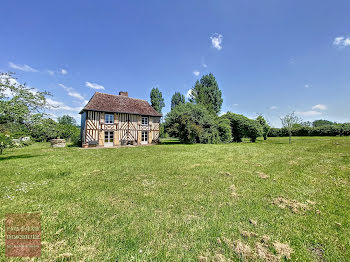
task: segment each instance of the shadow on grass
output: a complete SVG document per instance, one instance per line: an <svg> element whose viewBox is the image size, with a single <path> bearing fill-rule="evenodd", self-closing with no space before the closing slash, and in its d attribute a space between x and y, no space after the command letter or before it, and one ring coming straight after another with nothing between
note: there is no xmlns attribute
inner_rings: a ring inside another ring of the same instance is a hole
<svg viewBox="0 0 350 262"><path fill-rule="evenodd" d="M159 145L164 145L177 144L181 144L179 140L177 139L161 139Z"/></svg>
<svg viewBox="0 0 350 262"><path fill-rule="evenodd" d="M28 158L37 157L37 155L33 155L23 154L22 155L18 155L6 156L0 156L0 161L6 160L19 159L24 159Z"/></svg>

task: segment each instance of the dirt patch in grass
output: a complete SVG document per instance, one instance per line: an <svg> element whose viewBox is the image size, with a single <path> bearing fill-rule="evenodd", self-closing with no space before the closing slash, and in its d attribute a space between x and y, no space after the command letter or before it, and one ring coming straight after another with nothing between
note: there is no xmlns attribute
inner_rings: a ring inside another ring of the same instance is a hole
<svg viewBox="0 0 350 262"><path fill-rule="evenodd" d="M237 192L236 191L236 187L233 183L230 187L231 195L233 197L238 197L239 196Z"/></svg>
<svg viewBox="0 0 350 262"><path fill-rule="evenodd" d="M220 174L228 177L230 176L234 176L229 172L220 172Z"/></svg>
<svg viewBox="0 0 350 262"><path fill-rule="evenodd" d="M318 261L326 261L324 257L324 251L323 247L319 246L314 246L309 249L312 254L317 260Z"/></svg>
<svg viewBox="0 0 350 262"><path fill-rule="evenodd" d="M307 204L298 202L299 201L294 200L290 200L282 197L278 197L273 200L272 203L280 208L284 209L286 208L290 209L293 213L297 213L298 214L303 213L309 210L310 209L310 205L312 205L316 204L316 203L309 200L308 199ZM312 202L314 204L310 204L308 201Z"/></svg>
<svg viewBox="0 0 350 262"><path fill-rule="evenodd" d="M244 238L256 237L258 236L257 233L253 232L246 231L242 231L240 232L241 236L246 237Z"/></svg>
<svg viewBox="0 0 350 262"><path fill-rule="evenodd" d="M257 174L259 178L266 179L270 177L266 174L262 172L256 172L256 174Z"/></svg>
<svg viewBox="0 0 350 262"><path fill-rule="evenodd" d="M265 261L279 261L280 259L279 257L273 254L271 253L273 252L269 251L268 247L264 245L261 243L256 243L255 249L257 257Z"/></svg>
<svg viewBox="0 0 350 262"><path fill-rule="evenodd" d="M249 245L246 244L239 240L235 240L233 244L235 253L241 257L249 259L253 258L254 256L253 252Z"/></svg>
<svg viewBox="0 0 350 262"><path fill-rule="evenodd" d="M251 224L255 226L257 226L257 220L251 219L249 219L250 224Z"/></svg>
<svg viewBox="0 0 350 262"><path fill-rule="evenodd" d="M282 243L278 242L273 242L275 243L273 245L275 249L279 256L284 257L288 259L292 258L291 257L292 252L293 254L293 249L287 244Z"/></svg>
<svg viewBox="0 0 350 262"><path fill-rule="evenodd" d="M291 254L293 253L293 249L288 244L277 242L279 241L272 242L268 235L263 235L259 241L255 242L255 245L252 246L244 240L232 240L228 238L222 237L217 239L217 245L225 245L235 254L241 258L246 259L249 261L253 260L274 261L280 261L286 259L288 260L291 259ZM258 234L252 232L242 231L241 235L245 237L258 237Z"/></svg>

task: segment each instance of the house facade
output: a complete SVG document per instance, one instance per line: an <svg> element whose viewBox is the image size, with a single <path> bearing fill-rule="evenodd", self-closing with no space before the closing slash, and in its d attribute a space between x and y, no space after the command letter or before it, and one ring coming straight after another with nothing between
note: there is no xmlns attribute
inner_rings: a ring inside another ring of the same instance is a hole
<svg viewBox="0 0 350 262"><path fill-rule="evenodd" d="M141 145L154 144L159 142L159 131L161 114L156 111L147 101L128 97L128 92L119 92L119 95L114 95L96 92L92 97L87 104L81 111L81 137L83 146L92 146L107 147L125 145Z"/></svg>

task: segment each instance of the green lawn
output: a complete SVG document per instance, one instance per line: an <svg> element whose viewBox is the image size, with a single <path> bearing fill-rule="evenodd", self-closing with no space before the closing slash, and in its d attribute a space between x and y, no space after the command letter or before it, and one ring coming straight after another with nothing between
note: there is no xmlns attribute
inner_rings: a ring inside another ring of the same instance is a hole
<svg viewBox="0 0 350 262"><path fill-rule="evenodd" d="M82 149L73 147L52 149L48 143L35 144L26 148L7 150L0 158L0 205L1 209L0 246L0 261L4 260L4 219L6 213L21 212L42 212L42 256L39 261L62 261L64 256L72 261L222 261L254 260L283 261L291 254L291 260L306 261L350 261L350 137L320 137L293 138L293 145L288 145L288 138L271 138L266 142L214 145L185 145L168 143L156 146L133 147L102 149Z"/></svg>

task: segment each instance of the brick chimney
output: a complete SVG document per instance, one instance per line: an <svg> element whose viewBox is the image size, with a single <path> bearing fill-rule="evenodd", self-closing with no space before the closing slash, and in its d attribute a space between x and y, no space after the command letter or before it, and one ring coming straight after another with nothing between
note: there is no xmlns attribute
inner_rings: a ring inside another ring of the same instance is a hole
<svg viewBox="0 0 350 262"><path fill-rule="evenodd" d="M124 96L128 97L128 92L124 91L120 91L119 94L120 96Z"/></svg>

